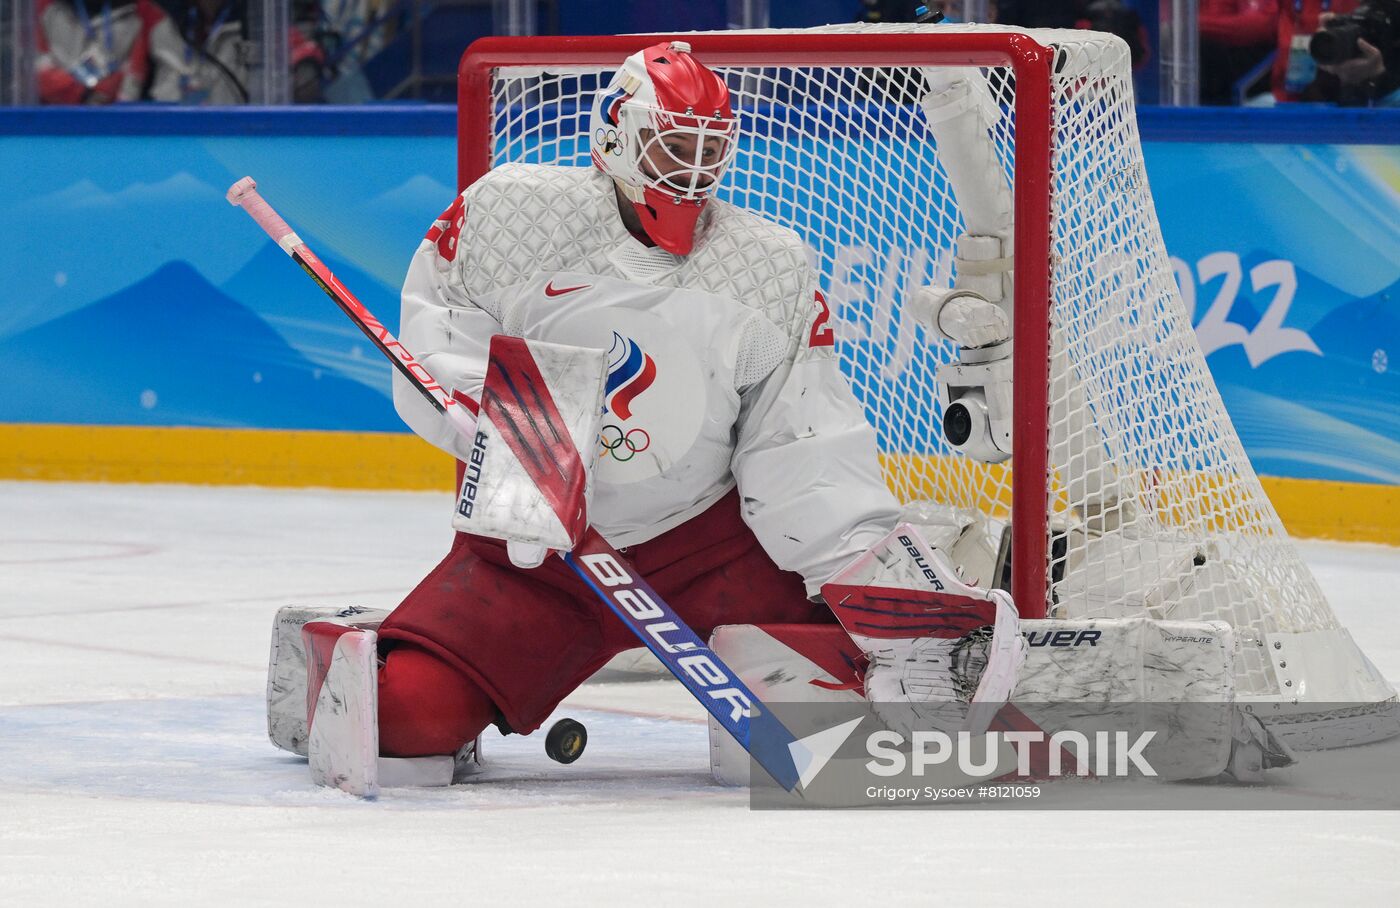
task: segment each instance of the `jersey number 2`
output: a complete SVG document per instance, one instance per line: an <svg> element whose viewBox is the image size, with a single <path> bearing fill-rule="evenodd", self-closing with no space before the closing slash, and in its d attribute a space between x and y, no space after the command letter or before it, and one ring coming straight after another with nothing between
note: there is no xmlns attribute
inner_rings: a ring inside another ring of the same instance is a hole
<svg viewBox="0 0 1400 908"><path fill-rule="evenodd" d="M815 301L820 310L813 322L809 338L809 347L813 348L830 346L834 346L834 332L830 324L830 311L827 301L819 289L815 294Z"/></svg>

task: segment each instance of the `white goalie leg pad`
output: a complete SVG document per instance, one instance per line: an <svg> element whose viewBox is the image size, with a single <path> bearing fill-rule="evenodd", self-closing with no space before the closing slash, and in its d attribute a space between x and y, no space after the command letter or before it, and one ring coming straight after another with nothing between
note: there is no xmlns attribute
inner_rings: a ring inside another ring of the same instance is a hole
<svg viewBox="0 0 1400 908"><path fill-rule="evenodd" d="M498 337L494 338L474 441L465 469L452 526L459 531L508 541L511 559L524 568L539 565L548 549L571 550L586 526L586 510L592 494L592 472L597 453L608 355L602 350ZM582 488L580 506L565 521L522 461L522 456L555 464L562 473L559 495ZM497 350L513 343L523 345L525 366L537 371L545 386L537 387L522 369L518 375L503 368ZM571 445L579 457L566 463L559 452ZM510 419L508 409L523 406L529 411L519 419ZM549 406L558 420L547 419ZM578 469L566 472L569 462ZM491 400L499 395L500 408Z"/></svg>
<svg viewBox="0 0 1400 908"><path fill-rule="evenodd" d="M1012 696L1013 702L1049 734L1068 728L1092 738L1097 733L1155 733L1145 756L1162 779L1212 778L1227 771L1239 778L1293 762L1292 754L1235 705L1234 672L1235 641L1230 626L1220 621L1168 621L1142 617L1075 620L1047 619L1021 621L1029 650Z"/></svg>
<svg viewBox="0 0 1400 908"><path fill-rule="evenodd" d="M1234 637L1230 626L1220 621L1159 621L1140 616L1131 618L1071 620L1049 619L1023 619L1020 626L1027 641L1027 656L1013 693L1016 700L1056 702L1224 702L1234 700Z"/></svg>
<svg viewBox="0 0 1400 908"><path fill-rule="evenodd" d="M448 755L407 758L380 757L378 737L377 631L347 625L343 620L309 621L302 630L308 666L308 689L315 692L309 704L308 759L312 780L320 786L333 787L363 798L377 798L381 787L431 787L451 785L454 780L454 767L479 762L478 742L472 742L460 752L458 761Z"/></svg>
<svg viewBox="0 0 1400 908"><path fill-rule="evenodd" d="M303 756L307 756L308 710L307 679L307 660L302 638L302 629L309 621L335 619L360 628L376 630L388 611L355 607L342 608L327 606L284 606L277 611L272 629L266 694L268 733L273 744L283 750Z"/></svg>

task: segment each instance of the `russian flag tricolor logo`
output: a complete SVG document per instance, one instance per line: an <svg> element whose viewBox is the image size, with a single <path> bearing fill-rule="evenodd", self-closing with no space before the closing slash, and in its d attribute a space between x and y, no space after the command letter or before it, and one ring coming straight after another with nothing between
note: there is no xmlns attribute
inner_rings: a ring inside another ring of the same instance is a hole
<svg viewBox="0 0 1400 908"><path fill-rule="evenodd" d="M609 353L609 370L605 387L605 408L624 420L631 418L630 404L654 383L657 372L655 361L632 340L624 337L614 331L612 348Z"/></svg>
<svg viewBox="0 0 1400 908"><path fill-rule="evenodd" d="M619 126L621 105L630 95L619 88L612 91L601 97L598 102L600 113L605 122L614 127Z"/></svg>

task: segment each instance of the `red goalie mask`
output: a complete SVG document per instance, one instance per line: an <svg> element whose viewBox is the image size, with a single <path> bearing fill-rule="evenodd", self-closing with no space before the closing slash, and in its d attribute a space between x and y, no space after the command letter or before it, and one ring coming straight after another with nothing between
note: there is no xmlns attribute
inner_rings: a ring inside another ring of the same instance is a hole
<svg viewBox="0 0 1400 908"><path fill-rule="evenodd" d="M652 46L628 58L608 86L596 96L592 113L591 158L598 168L613 178L634 206L649 237L661 247L677 255L687 255L693 246L697 220L734 153L738 122L731 110L728 89L719 77L692 57L688 43L674 42Z"/></svg>

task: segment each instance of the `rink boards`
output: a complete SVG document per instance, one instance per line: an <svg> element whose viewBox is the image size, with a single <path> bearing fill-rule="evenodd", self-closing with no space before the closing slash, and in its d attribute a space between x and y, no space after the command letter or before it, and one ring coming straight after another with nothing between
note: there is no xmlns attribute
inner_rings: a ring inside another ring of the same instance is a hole
<svg viewBox="0 0 1400 908"><path fill-rule="evenodd" d="M0 167L25 177L0 187L0 234L18 239L4 245L6 284L0 294L0 476L404 487L420 485L437 470L435 453L406 434L388 398L388 373L368 346L269 243L221 200L228 182L252 172L329 267L393 328L401 271L422 233L454 193L451 112L412 109L400 111L226 112L141 111L141 117L79 119L76 112L42 111L15 119L0 147ZM1358 125L1354 113L1282 130L1275 119L1252 133L1195 115L1192 133L1153 112L1143 120L1149 176L1172 264L1196 322L1215 312L1202 335L1212 372L1257 471L1295 483L1275 485L1312 515L1341 508L1340 526L1399 525L1400 387L1391 360L1400 350L1400 233L1400 144L1296 145L1300 137L1367 134L1371 141L1400 141L1389 119ZM911 275L931 275L937 263L911 254L902 268L865 298L835 293L840 338L895 379L924 372L926 348L898 302ZM1219 325L1238 325L1246 336L1285 303L1283 326L1305 332L1320 352L1290 352L1254 363ZM914 430L886 442L893 456L921 456L933 447ZM834 249L828 259L858 263L861 251ZM910 385L906 401L929 392Z"/></svg>

